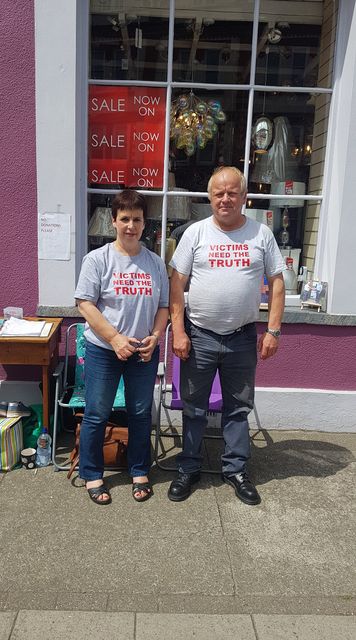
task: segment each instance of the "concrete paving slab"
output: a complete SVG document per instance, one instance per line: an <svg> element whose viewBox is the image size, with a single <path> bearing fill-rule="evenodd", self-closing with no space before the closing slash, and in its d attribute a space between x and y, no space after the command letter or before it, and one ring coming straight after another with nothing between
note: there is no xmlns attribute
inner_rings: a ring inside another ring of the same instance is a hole
<svg viewBox="0 0 356 640"><path fill-rule="evenodd" d="M158 609L160 613L207 614L223 614L248 613L244 606L243 601L235 596L212 596L208 594L198 595L193 594L185 595L177 593L173 594L160 595L158 598Z"/></svg>
<svg viewBox="0 0 356 640"><path fill-rule="evenodd" d="M284 614L309 614L328 615L337 613L347 615L356 614L356 607L354 602L343 602L334 597L304 596L295 596L291 597L281 595L265 596L239 594L232 596L215 596L205 595L201 596L193 595L186 596L179 594L159 595L158 602L159 612L172 613L190 613L223 614L231 613L248 614L258 613L279 615Z"/></svg>
<svg viewBox="0 0 356 640"><path fill-rule="evenodd" d="M103 510L90 501L83 487L73 487L63 473L54 473L52 468L38 469L37 476L24 470L15 471L8 478L0 495L0 504L11 507L2 509L4 516L1 526L13 535L8 539L0 572L0 577L9 591L16 591L21 583L21 590L44 589L49 591L64 590L92 591L93 584L101 591L106 591L109 583L111 589L125 593L166 591L179 582L185 592L212 590L216 593L232 593L232 576L225 571L227 559L225 546L221 546L221 522L214 494L209 488L210 480L206 479L187 503L177 505L170 502L166 494L170 480L158 472L154 487L155 495L147 502L138 505L132 498L128 478L118 474L108 477L112 486L113 504ZM10 502L10 495L17 498Z"/></svg>
<svg viewBox="0 0 356 640"><path fill-rule="evenodd" d="M158 597L156 594L148 593L142 593L130 594L110 592L108 598L107 610L110 611L137 612L145 613L158 612Z"/></svg>
<svg viewBox="0 0 356 640"><path fill-rule="evenodd" d="M176 455L182 450L181 436L174 438L170 438L162 436L160 439L160 446L158 460L160 471L170 470L171 473L177 470ZM209 441L207 440L203 440L202 451L202 468L214 469L219 470L220 468L220 460L213 461L213 467L210 462Z"/></svg>
<svg viewBox="0 0 356 640"><path fill-rule="evenodd" d="M356 596L352 596L342 596L333 598L334 610L335 614L344 615L352 615L356 616Z"/></svg>
<svg viewBox="0 0 356 640"><path fill-rule="evenodd" d="M45 640L68 640L68 637L73 637L77 640L86 640L91 637L97 640L134 640L134 614L130 613L114 614L116 613L49 611L44 612L38 611L20 611L11 635L11 640L37 640L41 638Z"/></svg>
<svg viewBox="0 0 356 640"><path fill-rule="evenodd" d="M262 504L256 507L247 507L236 498L232 489L221 484L216 487L215 492L221 515L225 537L230 554L236 589L243 596L253 595L268 597L269 595L354 597L356 593L356 542L353 533L356 526L356 489L354 481L356 468L353 454L355 439L353 434L343 434L343 438L337 439L337 434L323 434L291 432L274 432L267 435L267 441L259 434L258 444L254 443L250 474L255 481L262 497Z"/></svg>
<svg viewBox="0 0 356 640"><path fill-rule="evenodd" d="M29 610L33 609L50 610L55 608L57 597L57 592L45 590L40 588L40 585L34 584L32 590L22 590L21 583L18 587L10 590L7 595L7 600L5 608L9 610L29 609Z"/></svg>
<svg viewBox="0 0 356 640"><path fill-rule="evenodd" d="M339 434L343 436L338 440L334 437L338 434L315 433L299 432L268 432L264 431L252 434L251 447L251 461L249 466L251 475L259 486L276 479L283 479L293 477L323 478L335 476L339 471L346 470L351 465L356 463L355 450L355 434ZM222 442L209 440L207 444L208 453L210 464L214 468L219 465L222 448Z"/></svg>
<svg viewBox="0 0 356 640"><path fill-rule="evenodd" d="M136 627L136 640L167 640L167 638L173 638L176 640L256 640L256 638L250 616L238 615L226 615L222 616L218 615L166 614L137 614Z"/></svg>
<svg viewBox="0 0 356 640"><path fill-rule="evenodd" d="M108 597L109 597L108 593L95 591L89 592L68 591L64 592L58 592L54 608L57 610L74 611L107 611Z"/></svg>
<svg viewBox="0 0 356 640"><path fill-rule="evenodd" d="M0 640L7 640L10 636L17 615L17 611L0 612Z"/></svg>
<svg viewBox="0 0 356 640"><path fill-rule="evenodd" d="M328 616L274 616L254 615L253 619L258 640L350 640L354 640L356 636L356 619L352 617Z"/></svg>
<svg viewBox="0 0 356 640"><path fill-rule="evenodd" d="M67 554L53 551L39 569L26 577L26 586L29 590L31 586L35 589L46 587L50 590L60 586L62 590L69 589L81 592L92 589L94 584L98 590L107 590L108 586L117 592L134 594L143 590L148 593L165 592L179 588L185 593L212 593L232 594L233 583L229 568L228 558L225 547L221 547L221 536L215 530L207 530L199 535L189 534L184 538L154 540L136 539L135 544L128 537L121 539L117 545L109 544L101 548L103 555L99 556L97 543L84 538L79 549L73 553L72 565ZM18 589L18 582L11 578L11 591ZM39 564L40 557L37 551L34 555L35 562ZM10 564L14 570L14 560Z"/></svg>
<svg viewBox="0 0 356 640"><path fill-rule="evenodd" d="M78 480L71 484L63 472L55 473L51 467L36 471L15 470L2 476L0 496L2 555L0 566L0 611L47 609L61 614L70 608L79 612L94 610L101 614L106 609L111 612L229 615L234 614L356 614L355 469L356 434L323 434L279 431L254 441L251 471L262 496L262 505L249 508L236 498L232 488L222 483L219 476L205 474L187 501L172 504L166 494L174 474L153 469L154 497L143 504L134 503L127 473L107 473L114 503L103 510L92 503Z"/></svg>
<svg viewBox="0 0 356 640"><path fill-rule="evenodd" d="M232 491L229 500L221 487L215 490L224 502L220 505L225 536L230 554L237 591L244 594L253 593L260 595L282 594L289 595L356 595L356 542L353 534L356 524L356 510L350 505L356 501L351 497L356 494L351 472L347 478L344 473L339 479L313 479L313 488L307 478L271 482L263 488L263 503L256 508L247 507L235 498ZM258 571L258 566L263 567L263 571Z"/></svg>
<svg viewBox="0 0 356 640"><path fill-rule="evenodd" d="M327 443L335 446L336 450L341 447L350 451L351 453L356 454L356 442L355 433L329 432L319 431L315 430L311 431L301 430L269 430L266 432L251 431L253 442L265 440L264 433L269 434L274 443L294 440L308 442L312 441L315 442Z"/></svg>

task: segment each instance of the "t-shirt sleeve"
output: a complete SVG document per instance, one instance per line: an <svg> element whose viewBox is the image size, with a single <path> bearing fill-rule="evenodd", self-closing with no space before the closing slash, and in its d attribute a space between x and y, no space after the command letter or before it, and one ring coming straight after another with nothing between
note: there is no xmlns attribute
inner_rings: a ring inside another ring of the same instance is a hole
<svg viewBox="0 0 356 640"><path fill-rule="evenodd" d="M101 284L101 278L99 266L96 260L88 253L83 259L80 273L74 296L76 300L88 300L93 302L96 304L100 296Z"/></svg>
<svg viewBox="0 0 356 640"><path fill-rule="evenodd" d="M194 256L194 231L193 227L189 227L183 234L181 239L175 251L169 264L178 272L184 275L190 275L192 269Z"/></svg>
<svg viewBox="0 0 356 640"><path fill-rule="evenodd" d="M272 277L281 273L286 269L286 265L274 236L270 229L266 228L267 234L265 238L266 245L265 256L265 273L267 277Z"/></svg>

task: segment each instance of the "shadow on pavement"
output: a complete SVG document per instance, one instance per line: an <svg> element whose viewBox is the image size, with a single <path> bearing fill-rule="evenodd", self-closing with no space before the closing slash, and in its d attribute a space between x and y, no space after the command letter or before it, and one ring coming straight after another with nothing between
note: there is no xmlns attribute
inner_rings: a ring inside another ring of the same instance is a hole
<svg viewBox="0 0 356 640"><path fill-rule="evenodd" d="M252 434L251 441L251 459L249 465L249 469L252 479L260 485L275 479L283 479L291 477L309 477L320 478L332 476L356 460L352 452L344 446L328 441L328 433L322 434L326 439L314 439L312 432L303 432L303 437L290 438L290 433L278 431L278 440L274 440L270 433L263 429ZM204 440L204 464L207 468L220 472L220 458L223 446L222 440ZM180 449L180 437L170 440L165 448L165 456L160 456L160 461L169 466L175 464L175 456ZM58 450L59 460L65 461L71 449L73 440L68 433L62 433ZM130 478L125 470L121 470L117 473L113 473L108 480L109 487L130 483ZM154 465L151 472L154 476L154 483L165 482L175 477L172 472L159 469ZM220 480L219 475L203 474L203 478L208 486L213 478ZM72 482L74 486L78 486L82 481L75 475ZM282 440L284 433L286 438Z"/></svg>
<svg viewBox="0 0 356 640"><path fill-rule="evenodd" d="M291 477L309 477L320 478L332 476L356 460L352 452L345 447L327 440L329 434L325 433L325 440L315 440L311 432L303 432L304 438L290 438L288 432L285 433L286 440L281 439L283 432L279 432L278 441L274 441L270 433L263 429L251 436L251 459L249 465L251 476L259 485L266 483L274 479L283 479ZM219 461L222 450L222 442L210 441L207 445L209 461L213 469L219 468Z"/></svg>

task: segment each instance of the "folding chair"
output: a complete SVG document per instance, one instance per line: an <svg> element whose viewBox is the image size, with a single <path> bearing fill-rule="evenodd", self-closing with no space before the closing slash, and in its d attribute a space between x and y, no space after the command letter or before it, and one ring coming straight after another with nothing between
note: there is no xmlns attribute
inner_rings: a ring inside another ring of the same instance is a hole
<svg viewBox="0 0 356 640"><path fill-rule="evenodd" d="M84 323L74 323L68 327L66 332L65 349L65 360L59 364L53 374L56 380L55 393L54 419L53 424L52 461L56 471L61 470L69 470L70 465L63 466L57 463L56 458L57 438L59 423L59 413L61 413L61 423L63 426L63 409L71 410L73 415L84 410L85 404L84 366L85 352ZM113 411L125 411L124 381L121 377L116 394L113 407ZM74 385L70 385L68 380L70 349L73 339L75 339L76 346L75 355L75 366Z"/></svg>
<svg viewBox="0 0 356 640"><path fill-rule="evenodd" d="M158 467L164 470L172 471L176 471L178 467L167 464L161 462L167 455L162 438L182 439L182 427L178 429L172 425L162 425L162 410L182 410L183 404L180 395L180 359L174 355L172 357L171 375L172 379L171 386L167 381L169 335L171 328L171 324L168 324L165 335L164 350L163 360L160 364L158 369L159 387L156 424L154 440L154 460ZM222 433L216 434L209 433L209 418L216 418L217 414L221 414L222 408L222 396L219 375L217 373L214 379L209 399L208 416L208 432L204 435L204 439L211 440L222 440ZM257 426L257 431L263 431L256 406L254 404L254 413ZM202 468L201 472L220 474L222 470L213 470L206 468Z"/></svg>

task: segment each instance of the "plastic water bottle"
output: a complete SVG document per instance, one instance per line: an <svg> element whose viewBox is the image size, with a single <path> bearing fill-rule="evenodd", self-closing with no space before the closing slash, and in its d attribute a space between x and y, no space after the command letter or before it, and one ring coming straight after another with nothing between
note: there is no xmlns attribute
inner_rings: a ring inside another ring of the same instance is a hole
<svg viewBox="0 0 356 640"><path fill-rule="evenodd" d="M46 428L43 428L41 433L37 440L36 461L36 466L42 467L50 464L51 460L51 444L52 440L50 435L48 433Z"/></svg>

